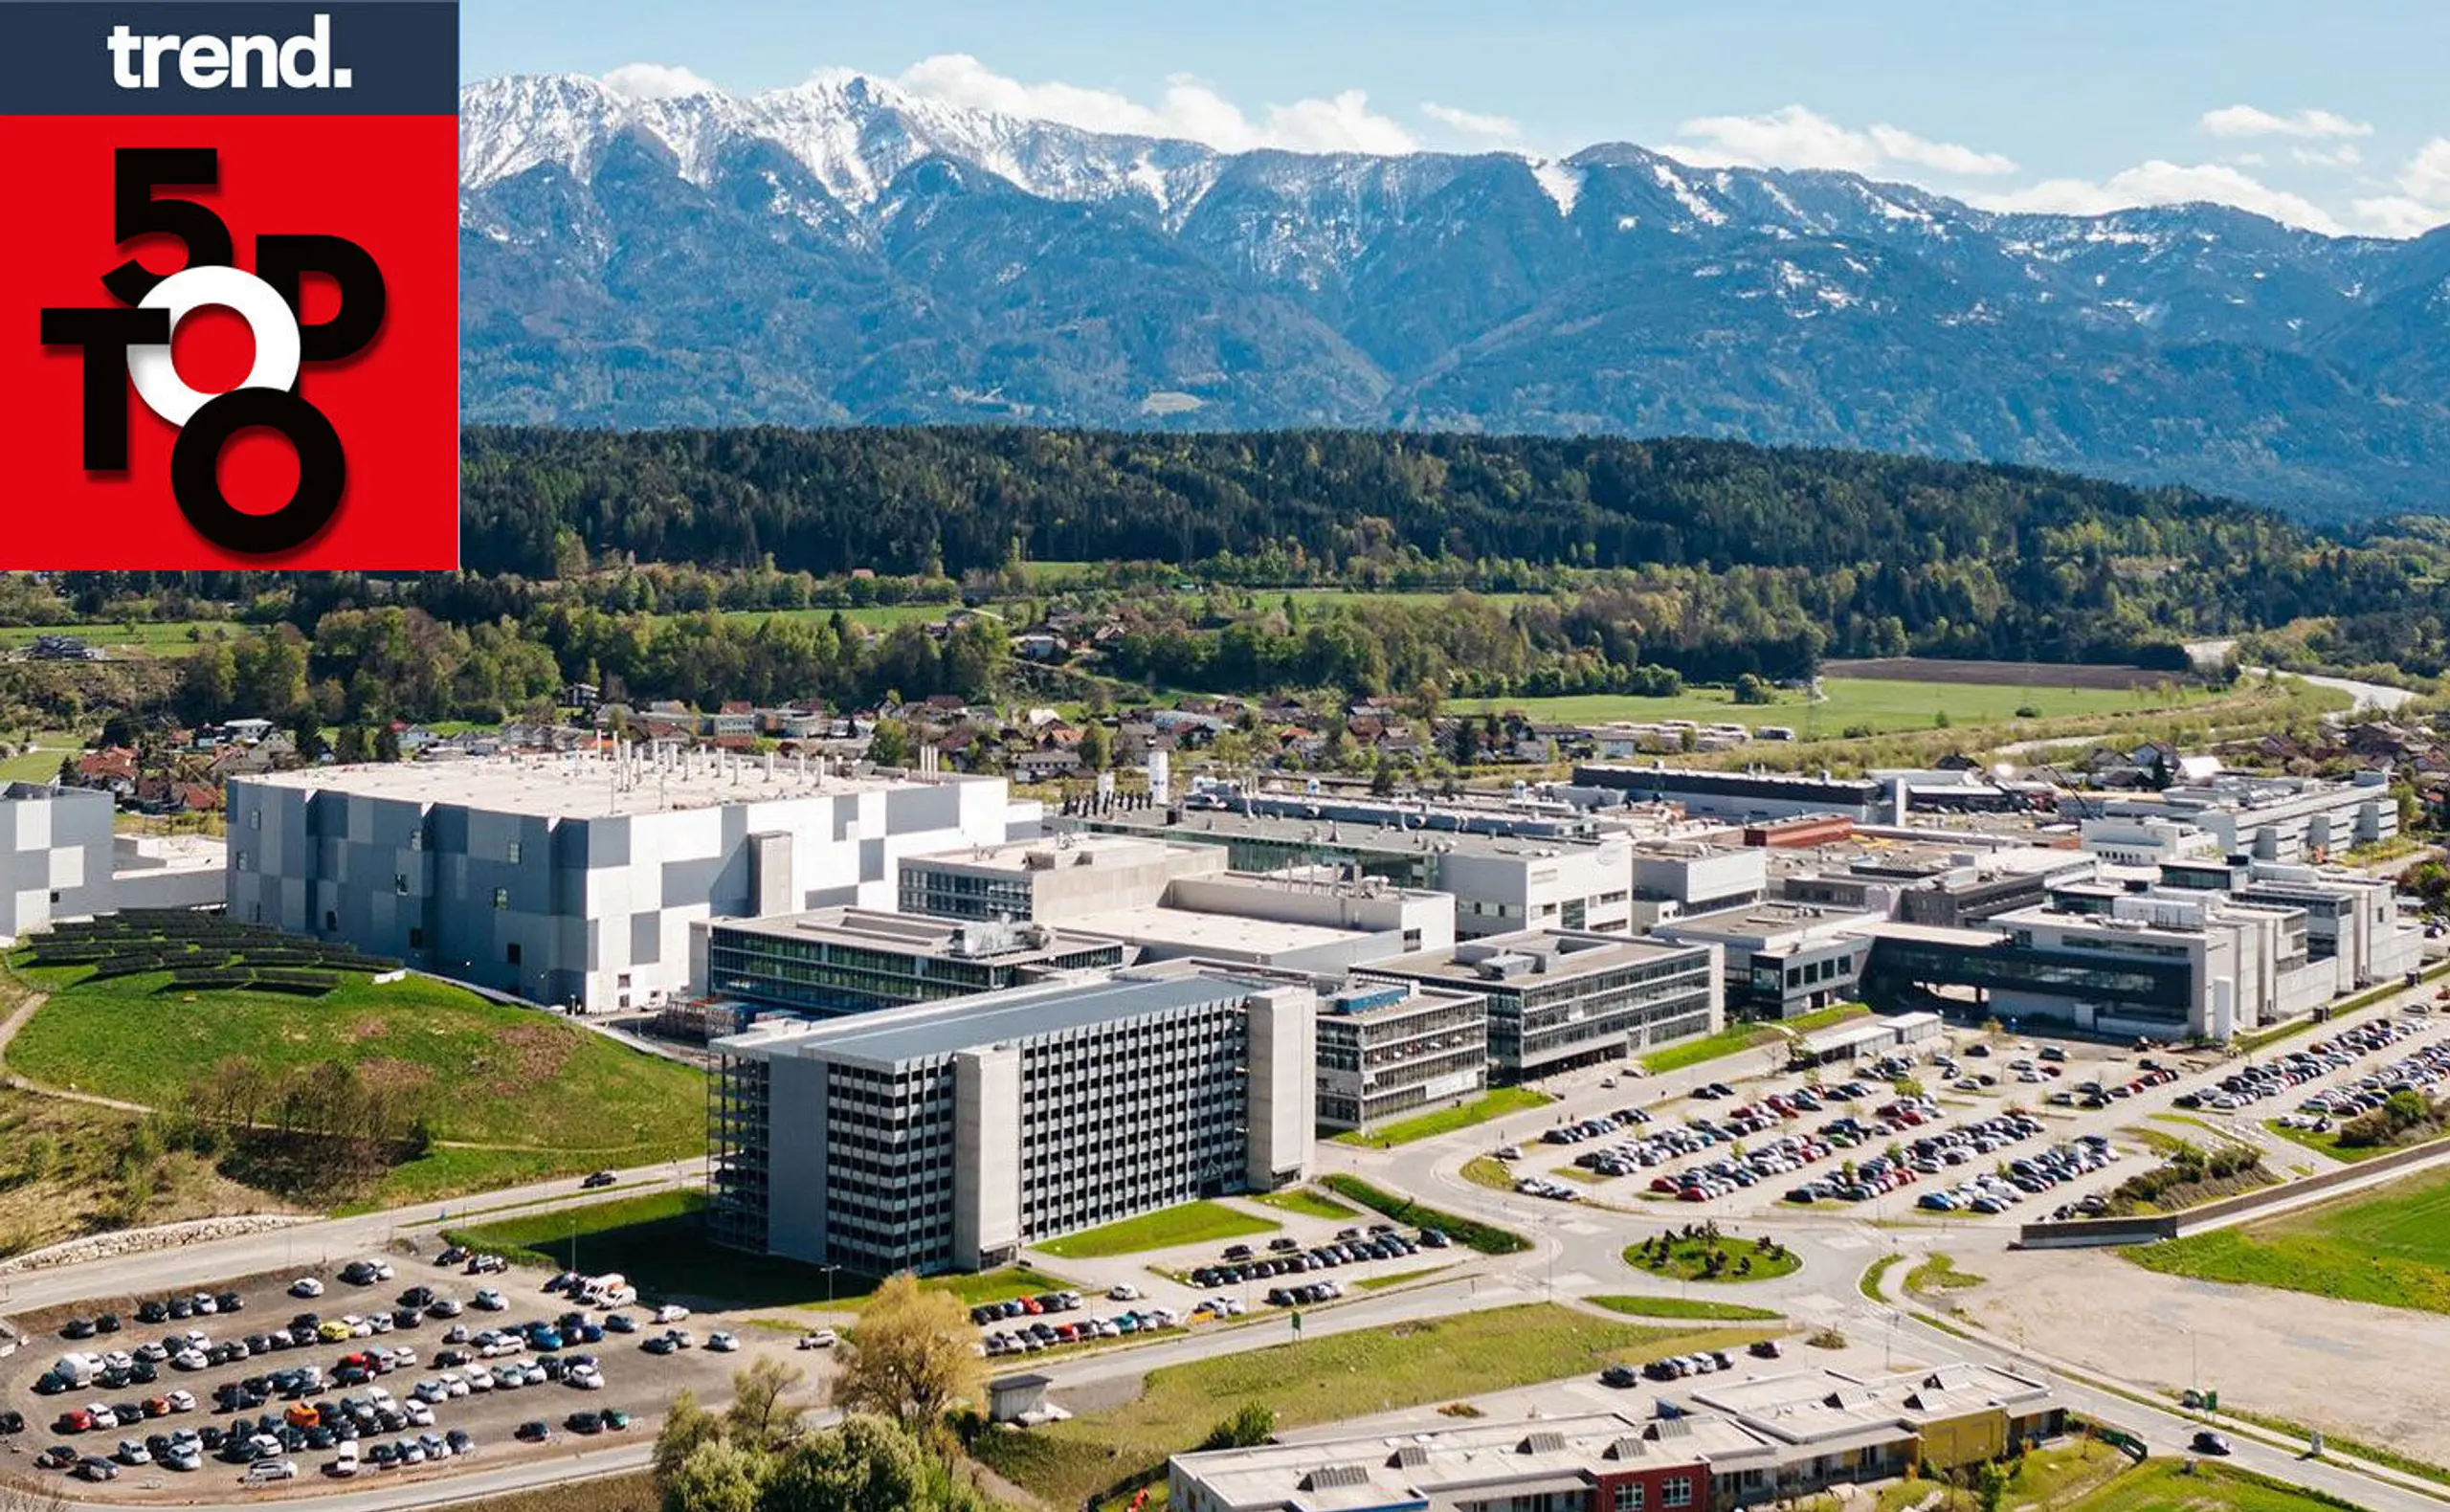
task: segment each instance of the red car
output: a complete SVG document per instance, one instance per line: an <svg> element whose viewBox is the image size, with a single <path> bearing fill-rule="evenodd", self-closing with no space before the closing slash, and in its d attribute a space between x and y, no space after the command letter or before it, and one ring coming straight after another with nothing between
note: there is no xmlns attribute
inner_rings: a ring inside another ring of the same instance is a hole
<svg viewBox="0 0 2450 1512"><path fill-rule="evenodd" d="M57 1431L69 1434L79 1434L91 1431L95 1420L89 1412L79 1409L63 1412L56 1425Z"/></svg>

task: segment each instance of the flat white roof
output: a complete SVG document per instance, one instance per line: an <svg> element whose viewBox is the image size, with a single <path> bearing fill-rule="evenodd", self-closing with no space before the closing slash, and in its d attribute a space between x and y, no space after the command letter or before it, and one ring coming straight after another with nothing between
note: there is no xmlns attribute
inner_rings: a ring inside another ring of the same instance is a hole
<svg viewBox="0 0 2450 1512"><path fill-rule="evenodd" d="M730 761L703 752L658 762L651 753L620 766L590 751L558 755L515 755L442 763L416 762L322 767L239 777L231 781L428 805L450 805L488 812L538 816L581 818L641 814L834 796L986 779L949 777L927 780L820 773L820 767L779 758L745 757Z"/></svg>
<svg viewBox="0 0 2450 1512"><path fill-rule="evenodd" d="M1158 904L1112 910L1068 919L1064 926L1072 936L1089 935L1258 955L1268 955L1333 945L1370 937L1373 932L1177 908Z"/></svg>

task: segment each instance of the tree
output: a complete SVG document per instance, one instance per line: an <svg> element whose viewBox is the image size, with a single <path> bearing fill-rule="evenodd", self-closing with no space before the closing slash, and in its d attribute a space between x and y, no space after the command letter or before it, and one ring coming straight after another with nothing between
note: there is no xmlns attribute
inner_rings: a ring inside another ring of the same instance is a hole
<svg viewBox="0 0 2450 1512"><path fill-rule="evenodd" d="M1973 1470L1972 1487L1980 1512L1998 1512L2009 1487L2009 1476L2004 1467L1994 1461L1984 1461Z"/></svg>
<svg viewBox="0 0 2450 1512"><path fill-rule="evenodd" d="M1773 685L1754 673L1747 672L1736 678L1733 687L1733 702L1742 705L1766 705L1775 702L1775 690Z"/></svg>
<svg viewBox="0 0 2450 1512"><path fill-rule="evenodd" d="M721 1438L723 1424L699 1404L693 1392L684 1389L671 1403L664 1425L656 1441L652 1469L653 1478L659 1492L667 1496L685 1460L699 1448Z"/></svg>
<svg viewBox="0 0 2450 1512"><path fill-rule="evenodd" d="M399 733L387 720L376 730L372 744L372 755L377 762L395 763L401 760L403 755Z"/></svg>
<svg viewBox="0 0 2450 1512"><path fill-rule="evenodd" d="M367 761L369 753L367 733L363 725L353 723L341 726L333 750L337 761L346 764L355 764Z"/></svg>
<svg viewBox="0 0 2450 1512"><path fill-rule="evenodd" d="M1113 735L1102 722L1092 719L1083 725L1078 752L1084 768L1093 771L1102 771L1112 767L1114 756Z"/></svg>
<svg viewBox="0 0 2450 1512"><path fill-rule="evenodd" d="M911 764L914 747L908 724L897 720L881 720L876 724L866 755L868 761L879 767L904 767Z"/></svg>
<svg viewBox="0 0 2450 1512"><path fill-rule="evenodd" d="M733 1374L734 1401L723 1416L724 1433L732 1442L758 1448L772 1448L796 1436L798 1420L804 1405L792 1398L806 1381L803 1370L770 1358L760 1358Z"/></svg>
<svg viewBox="0 0 2450 1512"><path fill-rule="evenodd" d="M835 1430L813 1437L784 1456L766 1486L759 1512L859 1512L886 1508L924 1512L947 1505L943 1475L918 1441L895 1419L865 1413L849 1416Z"/></svg>
<svg viewBox="0 0 2450 1512"><path fill-rule="evenodd" d="M835 1398L847 1411L878 1412L922 1428L935 1425L949 1409L976 1400L984 1385L984 1365L975 1351L975 1333L960 1301L949 1293L921 1289L915 1277L905 1271L886 1279L863 1308L860 1319L845 1343L842 1367L835 1388Z"/></svg>
<svg viewBox="0 0 2450 1512"><path fill-rule="evenodd" d="M768 1456L715 1437L693 1448L665 1484L662 1493L662 1512L759 1512L762 1489L773 1467Z"/></svg>
<svg viewBox="0 0 2450 1512"><path fill-rule="evenodd" d="M1232 1414L1217 1423L1198 1447L1199 1452L1254 1447L1266 1443L1275 1432L1276 1420L1274 1411L1263 1402L1252 1401L1244 1404Z"/></svg>

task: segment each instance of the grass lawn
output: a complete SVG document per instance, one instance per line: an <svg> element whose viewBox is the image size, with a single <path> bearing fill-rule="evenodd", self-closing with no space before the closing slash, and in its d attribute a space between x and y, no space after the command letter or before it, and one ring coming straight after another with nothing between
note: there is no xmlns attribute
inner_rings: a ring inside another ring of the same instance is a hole
<svg viewBox="0 0 2450 1512"><path fill-rule="evenodd" d="M1281 1430L1465 1397L1691 1350L1738 1346L1763 1335L1759 1328L1675 1329L1622 1324L1552 1305L1531 1304L1324 1336L1150 1371L1138 1399L1020 1434L991 1434L980 1439L981 1457L1052 1506L1068 1508L1193 1446L1221 1419L1251 1400L1270 1406Z"/></svg>
<svg viewBox="0 0 2450 1512"><path fill-rule="evenodd" d="M2437 1170L2261 1223L2124 1249L2125 1257L2150 1270L2209 1280L2266 1286L2404 1308L2450 1314L2450 1176Z"/></svg>
<svg viewBox="0 0 2450 1512"><path fill-rule="evenodd" d="M38 1082L167 1109L178 1108L195 1078L229 1056L248 1056L271 1075L329 1061L349 1064L363 1077L420 1097L441 1144L429 1157L392 1169L380 1195L406 1202L568 1171L700 1158L705 1145L703 1075L690 1067L635 1051L541 1011L498 1006L459 988L415 976L385 985L352 973L320 999L256 991L161 992L167 972L86 982L88 967L24 969L20 974L52 995L9 1046L10 1068Z"/></svg>
<svg viewBox="0 0 2450 1512"><path fill-rule="evenodd" d="M1459 1171L1466 1179L1494 1190L1512 1191L1515 1179L1508 1165L1490 1156L1476 1156L1466 1162Z"/></svg>
<svg viewBox="0 0 2450 1512"><path fill-rule="evenodd" d="M2120 1474L2091 1492L2066 1504L2064 1512L2334 1512L2350 1504L2283 1484L2235 1467L2198 1460L2191 1472L2183 1460L2156 1459Z"/></svg>
<svg viewBox="0 0 2450 1512"><path fill-rule="evenodd" d="M1043 1242L1036 1247L1058 1257L1095 1258L1230 1239L1275 1231L1282 1227L1275 1222L1203 1199Z"/></svg>
<svg viewBox="0 0 2450 1512"><path fill-rule="evenodd" d="M1592 1304L1628 1316L1693 1321L1756 1322L1779 1322L1784 1316L1775 1310L1712 1301L1666 1297L1615 1295L1588 1298Z"/></svg>
<svg viewBox="0 0 2450 1512"><path fill-rule="evenodd" d="M1706 1237L1679 1237L1670 1245L1664 1264L1646 1257L1644 1244L1628 1246L1621 1255L1625 1263L1637 1271L1664 1279L1737 1283L1760 1280L1792 1274L1800 1268L1800 1258L1789 1248L1760 1249L1760 1241L1724 1234L1714 1241ZM1710 1270L1710 1257L1714 1253L1724 1257L1719 1270ZM1738 1271L1745 1260L1750 1260L1749 1269ZM1659 1254L1652 1246L1647 1256Z"/></svg>
<svg viewBox="0 0 2450 1512"><path fill-rule="evenodd" d="M287 1205L221 1175L210 1161L185 1149L171 1150L147 1138L142 1115L63 1100L17 1088L0 1088L0 1258L102 1230L237 1213L278 1211ZM0 999L0 1016L12 1005Z"/></svg>
<svg viewBox="0 0 2450 1512"><path fill-rule="evenodd" d="M2389 1152L2397 1146L2379 1145L2350 1147L2339 1145L2337 1125L2329 1132L2318 1133L2308 1129L2283 1126L2276 1120L2265 1120L2261 1125L2274 1135L2344 1163L2355 1163Z"/></svg>
<svg viewBox="0 0 2450 1512"><path fill-rule="evenodd" d="M1663 1074L1776 1043L1793 1035L1809 1034L1847 1020L1869 1015L1871 1009L1860 1004L1844 1004L1776 1024L1747 1021L1727 1024L1718 1033L1667 1046L1639 1056L1640 1064L1652 1074Z"/></svg>
<svg viewBox="0 0 2450 1512"><path fill-rule="evenodd" d="M1916 1296L1930 1297L1956 1290L1970 1289L1982 1283L1983 1277L1958 1269L1951 1256L1944 1254L1933 1254L1908 1273L1904 1283L1907 1291Z"/></svg>
<svg viewBox="0 0 2450 1512"><path fill-rule="evenodd" d="M1428 1139L1540 1107L1556 1101L1551 1095L1526 1087L1499 1087L1464 1103L1387 1124L1372 1132L1348 1131L1335 1136L1338 1143L1383 1149Z"/></svg>
<svg viewBox="0 0 2450 1512"><path fill-rule="evenodd" d="M839 611L847 622L885 631L904 623L925 623L943 619L963 608L958 602L938 602L862 606L858 607L725 611L724 618L750 628L768 619L822 623L827 622Z"/></svg>
<svg viewBox="0 0 2450 1512"><path fill-rule="evenodd" d="M1363 1278L1355 1283L1363 1291L1377 1291L1410 1283L1442 1273L1453 1266L1441 1265L1374 1277Z"/></svg>
<svg viewBox="0 0 2450 1512"><path fill-rule="evenodd" d="M620 1475L575 1480L559 1480L539 1489L458 1503L461 1512L658 1512L661 1502L649 1473L640 1471Z"/></svg>
<svg viewBox="0 0 2450 1512"><path fill-rule="evenodd" d="M2099 1440L2082 1438L2028 1452L2009 1482L2003 1507L2049 1507L2105 1483L2127 1469L2130 1462L2122 1452ZM1910 1477L1882 1487L1877 1499L1877 1512L1902 1512L1932 1498L1949 1490L1942 1482L1918 1477Z"/></svg>
<svg viewBox="0 0 2450 1512"><path fill-rule="evenodd" d="M1356 1216L1353 1209L1311 1188L1297 1187L1279 1191L1251 1195L1247 1200L1279 1210L1312 1217L1341 1221Z"/></svg>
<svg viewBox="0 0 2450 1512"><path fill-rule="evenodd" d="M1881 1256L1873 1261L1858 1279L1859 1291L1865 1297L1876 1301L1886 1301L1881 1286L1885 1275L1903 1257L1898 1254L1892 1253Z"/></svg>
<svg viewBox="0 0 2450 1512"><path fill-rule="evenodd" d="M1338 1194L1369 1208L1399 1223L1441 1231L1453 1241L1483 1254L1513 1254L1530 1249L1528 1241L1511 1231L1433 1208L1348 1174L1335 1173L1323 1177L1323 1184Z"/></svg>
<svg viewBox="0 0 2450 1512"><path fill-rule="evenodd" d="M2181 689L2173 700L2153 687L2140 690L1982 684L1898 679L1825 678L1825 699L1815 704L1799 692L1780 691L1774 703L1738 706L1727 688L1696 687L1673 697L1648 698L1626 695L1589 695L1458 701L1456 711L1519 710L1533 720L1576 723L1621 721L1652 723L1666 719L1792 727L1803 738L1835 737L1848 727L1865 725L1880 733L1933 728L1944 710L1951 726L2012 723L2019 706L2035 708L2039 719L2135 712L2200 700L2207 696L2201 689Z"/></svg>
<svg viewBox="0 0 2450 1512"><path fill-rule="evenodd" d="M650 1298L686 1297L745 1306L823 1308L854 1305L872 1292L880 1279L844 1270L832 1273L782 1257L753 1255L714 1246L704 1236L702 1217L707 1198L698 1191L657 1191L556 1212L511 1215L446 1230L453 1241L502 1255L516 1263L559 1271L576 1261L590 1272L619 1271ZM949 1292L966 1305L1072 1286L1065 1278L1029 1267L1008 1267L985 1273L923 1278L922 1286Z"/></svg>

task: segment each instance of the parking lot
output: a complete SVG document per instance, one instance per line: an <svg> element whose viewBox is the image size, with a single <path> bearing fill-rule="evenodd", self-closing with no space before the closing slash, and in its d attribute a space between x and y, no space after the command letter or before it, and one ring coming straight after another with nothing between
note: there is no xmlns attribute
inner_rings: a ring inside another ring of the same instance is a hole
<svg viewBox="0 0 2450 1512"><path fill-rule="evenodd" d="M1700 1204L1704 1214L1740 1216L1826 1205L1871 1205L1873 1215L1960 1221L2069 1215L2099 1209L2101 1195L2131 1170L2115 1163L2150 1152L2133 1131L2141 1119L2174 1108L2264 1147L2302 1154L2259 1126L2284 1116L2324 1128L2402 1087L2427 1087L2450 1070L2450 1052L2410 1053L2435 1027L2429 1016L2370 1012L2242 1062L2205 1053L1976 1034L1969 1030L1871 1061L1748 1077L1735 1067L1682 1095L1654 1094L1620 1070L1570 1082L1545 1125L1514 1125L1512 1142L1494 1145L1521 1195L1623 1208L1666 1201Z"/></svg>
<svg viewBox="0 0 2450 1512"><path fill-rule="evenodd" d="M971 1307L971 1321L981 1328L981 1348L992 1358L1041 1353L1140 1334L1189 1329L1331 1303L1417 1273L1440 1270L1475 1257L1438 1233L1394 1226L1358 1210L1345 1219L1330 1219L1253 1204L1247 1210L1281 1224L1281 1232L1236 1242L1179 1247L1087 1261L1076 1258L1045 1260L1048 1271L1071 1277L1079 1287L1053 1289Z"/></svg>
<svg viewBox="0 0 2450 1512"><path fill-rule="evenodd" d="M666 1404L683 1388L720 1400L733 1371L756 1352L792 1352L793 1340L771 1332L667 1314L651 1305L607 1306L529 1270L482 1275L394 1255L148 1297L111 1299L18 1322L29 1330L22 1348L0 1363L0 1429L22 1417L22 1431L0 1436L0 1468L52 1489L121 1500L189 1500L201 1485L257 1487L268 1498L353 1479L440 1478L462 1466L567 1455L654 1434ZM796 1356L815 1375L825 1356L821 1350Z"/></svg>

